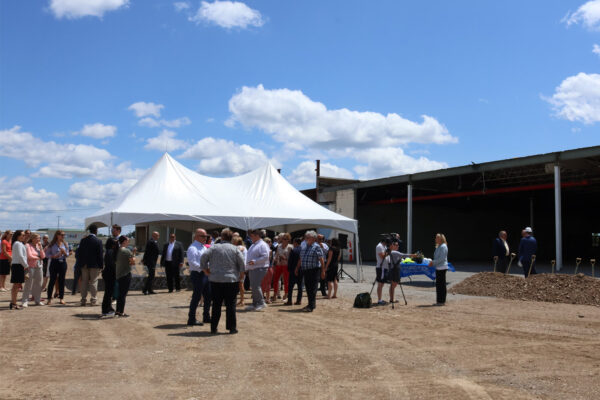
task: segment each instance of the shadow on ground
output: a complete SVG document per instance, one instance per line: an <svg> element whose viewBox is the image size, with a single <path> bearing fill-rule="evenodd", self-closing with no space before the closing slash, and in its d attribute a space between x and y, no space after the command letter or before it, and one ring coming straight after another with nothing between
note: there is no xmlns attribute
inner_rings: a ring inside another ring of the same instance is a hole
<svg viewBox="0 0 600 400"><path fill-rule="evenodd" d="M159 325L154 327L156 329L168 329L166 330L175 329L186 328L187 326L187 324L167 324L163 325Z"/></svg>

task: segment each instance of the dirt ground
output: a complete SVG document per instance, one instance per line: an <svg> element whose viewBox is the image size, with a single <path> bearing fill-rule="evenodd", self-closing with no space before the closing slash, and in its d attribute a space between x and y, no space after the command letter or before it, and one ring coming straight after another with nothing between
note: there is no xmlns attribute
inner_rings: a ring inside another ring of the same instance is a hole
<svg viewBox="0 0 600 400"><path fill-rule="evenodd" d="M131 318L99 320L100 307L78 307L78 296L66 295L67 306L56 305L8 311L9 292L0 293L0 399L55 399L70 398L117 399L420 399L593 399L600 393L600 307L450 295L446 307L432 307L436 291L424 277L404 286L408 303L359 310L351 308L355 294L372 288L369 283L355 284L345 281L340 284L340 298L333 300L319 299L314 313L299 313L300 306L285 307L279 301L264 312L238 312L238 335L210 335L208 326L188 328L185 324L191 291L169 294L164 290L153 296L144 296L138 291L129 294L126 310ZM462 277L458 272L447 276L454 285ZM219 331L225 333L223 315Z"/></svg>

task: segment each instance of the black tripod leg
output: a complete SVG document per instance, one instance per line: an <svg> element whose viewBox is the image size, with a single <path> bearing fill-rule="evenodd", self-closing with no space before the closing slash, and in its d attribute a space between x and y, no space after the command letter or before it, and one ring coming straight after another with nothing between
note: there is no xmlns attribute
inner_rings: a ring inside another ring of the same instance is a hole
<svg viewBox="0 0 600 400"><path fill-rule="evenodd" d="M405 305L407 305L407 301L405 296L401 282L400 280L399 284L401 291L401 292L403 296L404 302L405 300Z"/></svg>
<svg viewBox="0 0 600 400"><path fill-rule="evenodd" d="M372 288L369 294L371 295L375 285L377 281L377 279L376 277L373 283Z"/></svg>

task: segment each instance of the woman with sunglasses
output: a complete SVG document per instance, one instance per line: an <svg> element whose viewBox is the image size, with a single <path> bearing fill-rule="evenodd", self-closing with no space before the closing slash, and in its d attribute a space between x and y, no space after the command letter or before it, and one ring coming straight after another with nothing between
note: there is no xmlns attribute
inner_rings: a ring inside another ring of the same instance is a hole
<svg viewBox="0 0 600 400"><path fill-rule="evenodd" d="M58 230L60 231L56 231L50 244L46 255L50 260L50 279L47 291L48 298L46 303L50 306L52 299L52 294L55 283L58 279L59 303L65 305L64 298L65 277L67 269L67 264L66 259L69 254L69 248L64 239L64 231Z"/></svg>

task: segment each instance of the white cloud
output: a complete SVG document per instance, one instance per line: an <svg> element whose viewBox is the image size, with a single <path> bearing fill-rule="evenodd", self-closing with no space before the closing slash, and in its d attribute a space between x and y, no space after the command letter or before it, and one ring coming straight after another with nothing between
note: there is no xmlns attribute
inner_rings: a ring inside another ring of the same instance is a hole
<svg viewBox="0 0 600 400"><path fill-rule="evenodd" d="M177 128L183 126L189 125L191 124L191 120L187 117L183 117L172 120L160 120L161 125L172 128Z"/></svg>
<svg viewBox="0 0 600 400"><path fill-rule="evenodd" d="M130 105L128 109L133 111L138 118L150 116L155 116L153 117L159 118L161 113L161 109L165 106L161 104L156 104L152 102L137 102Z"/></svg>
<svg viewBox="0 0 600 400"><path fill-rule="evenodd" d="M111 182L104 184L102 184L94 180L89 180L73 183L68 190L68 194L70 198L69 204L71 205L83 207L98 206L102 206L122 195L136 183L138 179L126 179L119 182Z"/></svg>
<svg viewBox="0 0 600 400"><path fill-rule="evenodd" d="M225 1L215 1L211 3L202 0L200 7L194 15L188 19L198 24L203 22L216 24L221 27L229 29L234 28L240 28L244 29L250 26L261 27L265 22L260 12L249 7L245 4L241 2Z"/></svg>
<svg viewBox="0 0 600 400"><path fill-rule="evenodd" d="M361 180L415 173L424 171L440 169L448 167L447 163L430 160L424 157L414 158L406 155L401 148L380 148L376 149L360 150L355 152L353 156L360 164L354 167L354 170L358 175Z"/></svg>
<svg viewBox="0 0 600 400"><path fill-rule="evenodd" d="M207 137L199 141L183 153L180 157L190 159L201 160L196 169L204 174L220 176L231 175L238 175L252 170L265 163L270 160L262 150L257 149L245 144L239 144L222 139L216 139L211 137Z"/></svg>
<svg viewBox="0 0 600 400"><path fill-rule="evenodd" d="M175 2L174 5L174 7L177 12L182 12L180 11L186 10L190 8L190 4L187 2Z"/></svg>
<svg viewBox="0 0 600 400"><path fill-rule="evenodd" d="M297 166L287 179L294 184L315 183L316 175L315 169L317 164L313 161L304 161ZM320 167L320 173L322 177L344 178L349 179L353 179L354 177L352 172L344 168L331 164L332 163L321 162Z"/></svg>
<svg viewBox="0 0 600 400"><path fill-rule="evenodd" d="M44 141L27 132L22 132L19 125L7 130L1 130L0 154L5 157L21 160L29 167L37 168L41 165L38 171L33 174L34 177L50 177L68 179L75 177L99 177L103 179L107 177L114 177L113 172L118 170L122 175L136 176L140 170L131 170L130 164L126 162L116 165L111 161L115 158L106 150L89 145L62 143L57 143L53 141Z"/></svg>
<svg viewBox="0 0 600 400"><path fill-rule="evenodd" d="M59 144L53 141L45 142L38 138L27 132L21 132L21 126L16 126L10 129L0 131L0 135L3 139L0 143L0 152L3 156L23 160L28 166L35 167L43 163L65 164L69 164L75 167L80 166L85 166L96 161L104 162L112 158L109 152L91 145Z"/></svg>
<svg viewBox="0 0 600 400"><path fill-rule="evenodd" d="M163 152L168 152L184 148L186 146L186 142L184 140L176 139L176 132L165 129L163 129L160 134L156 137L147 139L147 144L143 147L148 150L157 150Z"/></svg>
<svg viewBox="0 0 600 400"><path fill-rule="evenodd" d="M599 55L600 57L600 46L598 44L594 44L593 47L592 51L593 53Z"/></svg>
<svg viewBox="0 0 600 400"><path fill-rule="evenodd" d="M592 74L580 73L567 78L556 88L553 96L549 98L541 97L552 105L557 116L572 121L579 121L589 125L600 121L600 74Z"/></svg>
<svg viewBox="0 0 600 400"><path fill-rule="evenodd" d="M84 136L91 137L97 139L102 139L110 137L114 137L117 130L117 127L109 125L105 125L101 123L96 123L94 124L86 124L80 131L74 133Z"/></svg>
<svg viewBox="0 0 600 400"><path fill-rule="evenodd" d="M12 213L14 218L14 212L21 213L21 210L41 211L57 209L62 207L62 203L59 198L58 194L42 189L36 189L32 186L26 186L32 181L26 177L19 176L11 179L7 177L0 177L0 185L3 189L0 192L0 201L2 211Z"/></svg>
<svg viewBox="0 0 600 400"><path fill-rule="evenodd" d="M191 120L187 117L183 117L172 120L167 120L163 119L159 120L149 117L139 119L138 124L141 126L152 127L156 127L163 126L171 128L178 128L182 126L191 125Z"/></svg>
<svg viewBox="0 0 600 400"><path fill-rule="evenodd" d="M144 118L143 118L138 121L138 125L148 127L154 128L155 127L159 127L160 125L159 121L158 121L155 119L150 117L146 117Z"/></svg>
<svg viewBox="0 0 600 400"><path fill-rule="evenodd" d="M569 26L573 24L577 24L581 23L584 27L590 30L600 30L600 0L592 0L587 2L578 8L578 10L573 13L569 13L563 18L563 22L564 22Z"/></svg>
<svg viewBox="0 0 600 400"><path fill-rule="evenodd" d="M419 123L408 120L395 113L385 115L374 112L362 112L345 109L330 110L323 104L312 100L300 91L285 89L267 90L260 84L256 87L243 87L241 91L230 99L229 108L231 115L229 126L237 122L248 128L258 128L272 135L276 141L298 143L306 147L313 147L321 149L350 148L374 148L388 146L396 146L409 143L456 143L457 139L449 134L447 129L434 118L426 115L422 116L423 121Z"/></svg>
<svg viewBox="0 0 600 400"><path fill-rule="evenodd" d="M107 12L116 10L120 8L125 8L129 6L129 0L50 0L49 8L56 18L62 18L75 19L87 16L92 16L100 18Z"/></svg>

